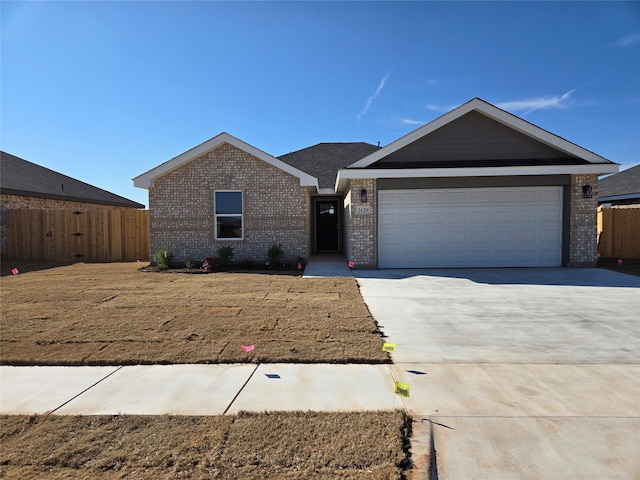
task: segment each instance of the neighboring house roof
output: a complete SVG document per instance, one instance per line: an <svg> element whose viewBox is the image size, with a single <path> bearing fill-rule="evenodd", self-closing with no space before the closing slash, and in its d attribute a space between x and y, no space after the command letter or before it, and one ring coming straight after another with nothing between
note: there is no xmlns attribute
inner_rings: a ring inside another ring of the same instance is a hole
<svg viewBox="0 0 640 480"><path fill-rule="evenodd" d="M617 172L618 165L592 152L538 127L479 98L475 98L360 160L339 171L335 189L340 190L348 179L370 178L441 177L568 174L600 174ZM478 152L482 146L483 137L472 129L460 127L459 131L467 134L468 138L449 137L448 142L468 148L465 159L459 157L462 148L450 149L457 157L448 157L441 143L442 132L449 126L473 119L476 123L483 120L485 125L502 128L507 142L513 137L522 142L527 142L536 156L517 158L498 155L491 158L481 158ZM419 157L426 147L431 152L442 153L443 157L425 159ZM434 145L426 143L433 138L437 138ZM422 144L422 150L414 148L417 144Z"/></svg>
<svg viewBox="0 0 640 480"><path fill-rule="evenodd" d="M349 165L380 149L381 147L362 142L354 143L320 143L316 145L283 155L278 158L284 162L312 175L318 179L319 186L320 190L329 189L333 192L337 172Z"/></svg>
<svg viewBox="0 0 640 480"><path fill-rule="evenodd" d="M4 194L60 200L141 209L145 208L144 205L46 168L5 152L0 152L0 192Z"/></svg>
<svg viewBox="0 0 640 480"><path fill-rule="evenodd" d="M600 180L598 186L599 196L598 201L602 203L607 202L612 202L624 200L632 200L637 199L640 203L640 165L630 168Z"/></svg>
<svg viewBox="0 0 640 480"><path fill-rule="evenodd" d="M150 188L153 184L154 179L172 171L187 163L216 148L223 144L229 144L282 170L290 174L299 178L301 186L313 186L318 187L318 182L316 178L301 170L278 159L225 132L218 135L158 166L138 176L133 179L134 186L142 188Z"/></svg>

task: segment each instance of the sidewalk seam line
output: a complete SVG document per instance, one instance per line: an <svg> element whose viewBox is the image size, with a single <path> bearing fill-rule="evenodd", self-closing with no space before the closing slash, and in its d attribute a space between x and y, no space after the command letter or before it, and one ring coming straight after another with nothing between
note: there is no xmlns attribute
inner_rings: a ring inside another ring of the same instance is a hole
<svg viewBox="0 0 640 480"><path fill-rule="evenodd" d="M238 391L231 401L222 414L223 415L227 414L228 411L236 400L240 394L249 382L260 365L260 363L258 363L247 379Z"/></svg>
<svg viewBox="0 0 640 480"><path fill-rule="evenodd" d="M64 406L80 396L100 383L123 368L124 368L124 364L118 367L118 368L88 387L74 396L57 407L51 410L44 413L44 415L51 415Z"/></svg>

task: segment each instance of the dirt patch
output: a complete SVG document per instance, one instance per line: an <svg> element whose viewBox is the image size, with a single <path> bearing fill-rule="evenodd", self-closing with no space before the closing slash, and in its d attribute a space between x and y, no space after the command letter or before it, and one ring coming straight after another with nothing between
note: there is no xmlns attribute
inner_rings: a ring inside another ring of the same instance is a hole
<svg viewBox="0 0 640 480"><path fill-rule="evenodd" d="M340 363L389 363L389 356L381 350L383 342L375 323L362 299L355 279L342 277L305 279L289 275L245 273L220 273L201 275L141 273L136 263L76 264L38 270L34 265L31 271L1 277L2 336L0 343L0 360L3 364L24 365L98 365L261 362ZM255 345L255 350L244 352L240 345Z"/></svg>
<svg viewBox="0 0 640 480"><path fill-rule="evenodd" d="M408 466L407 448L411 419L401 411L345 413L284 412L255 414L243 413L233 416L188 417L150 416L0 416L2 450L0 454L0 475L4 478L97 478L170 478L265 479L292 478L321 479L325 478L381 480L402 478L402 470Z"/></svg>
<svg viewBox="0 0 640 480"><path fill-rule="evenodd" d="M640 259L627 259L600 258L598 261L598 267L632 275L640 277ZM621 262L620 264L619 259Z"/></svg>

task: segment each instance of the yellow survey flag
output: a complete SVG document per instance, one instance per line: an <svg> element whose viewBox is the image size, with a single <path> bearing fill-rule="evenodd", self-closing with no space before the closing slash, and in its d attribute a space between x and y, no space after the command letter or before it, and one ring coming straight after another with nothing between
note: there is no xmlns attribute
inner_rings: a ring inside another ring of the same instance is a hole
<svg viewBox="0 0 640 480"><path fill-rule="evenodd" d="M409 384L396 381L395 384L395 394L399 395L400 396L409 397L410 395L410 388Z"/></svg>
<svg viewBox="0 0 640 480"><path fill-rule="evenodd" d="M396 344L394 343L384 343L382 349L384 351L392 353L395 352L396 346Z"/></svg>

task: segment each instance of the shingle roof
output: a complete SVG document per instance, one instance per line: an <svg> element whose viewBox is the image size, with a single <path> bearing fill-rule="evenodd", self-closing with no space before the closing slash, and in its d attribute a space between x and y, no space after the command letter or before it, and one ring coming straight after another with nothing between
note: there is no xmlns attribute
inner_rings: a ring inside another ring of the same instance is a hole
<svg viewBox="0 0 640 480"><path fill-rule="evenodd" d="M145 206L136 202L38 165L5 152L0 152L0 191L4 194L72 201L140 209L145 208Z"/></svg>
<svg viewBox="0 0 640 480"><path fill-rule="evenodd" d="M322 143L280 156L279 159L284 162L317 178L319 183L319 188L332 188L335 186L337 171L349 165L380 149L380 147L363 142L356 142L354 143Z"/></svg>
<svg viewBox="0 0 640 480"><path fill-rule="evenodd" d="M638 165L607 177L599 181L598 191L600 201L608 200L612 200L616 197L623 196L627 199L637 198L640 199L640 165Z"/></svg>

